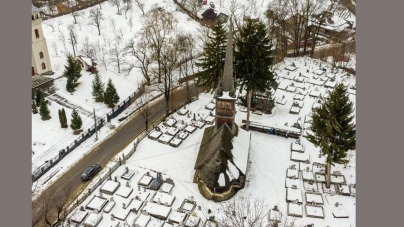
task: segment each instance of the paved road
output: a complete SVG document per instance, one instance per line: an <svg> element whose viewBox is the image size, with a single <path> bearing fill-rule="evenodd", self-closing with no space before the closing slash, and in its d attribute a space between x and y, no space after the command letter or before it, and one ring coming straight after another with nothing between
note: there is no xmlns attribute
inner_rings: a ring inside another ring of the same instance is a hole
<svg viewBox="0 0 404 227"><path fill-rule="evenodd" d="M33 203L37 201L41 201L46 193L55 189L59 196L63 197L63 189L67 186L72 187L71 196L73 200L77 195L82 192L88 183L83 183L80 178L81 174L85 168L92 164L97 163L104 166L118 153L139 135L144 130L145 126L144 121L141 115L137 114L127 123L118 130L111 137L107 139L72 167L63 175L60 177L39 196ZM159 98L153 105L151 108L151 113L149 117L149 122L152 122L165 114L165 102L164 98ZM182 103L186 103L186 88L182 87L174 92L173 100L175 108ZM33 207L32 212L33 220L43 212L43 206ZM195 85L190 85L190 92L191 96L196 95ZM41 223L35 226L46 226ZM199 94L201 91L199 88L198 90Z"/></svg>

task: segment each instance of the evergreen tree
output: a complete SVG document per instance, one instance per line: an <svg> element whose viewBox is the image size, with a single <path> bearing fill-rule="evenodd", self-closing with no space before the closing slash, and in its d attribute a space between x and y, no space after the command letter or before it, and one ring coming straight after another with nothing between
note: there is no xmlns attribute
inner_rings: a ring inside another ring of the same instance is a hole
<svg viewBox="0 0 404 227"><path fill-rule="evenodd" d="M65 76L67 77L67 83L66 87L67 91L72 92L74 91L75 84L81 76L81 69L80 64L76 61L74 59L72 55L68 55L67 58L67 65L65 66L64 75Z"/></svg>
<svg viewBox="0 0 404 227"><path fill-rule="evenodd" d="M45 97L42 97L40 102L39 111L42 120L49 120L51 118L49 109L48 108L47 103L44 98Z"/></svg>
<svg viewBox="0 0 404 227"><path fill-rule="evenodd" d="M60 108L58 111L58 114L59 120L61 127L62 129L63 127L63 121L62 112Z"/></svg>
<svg viewBox="0 0 404 227"><path fill-rule="evenodd" d="M273 62L272 51L271 39L268 36L267 29L262 21L254 21L249 18L240 30L240 33L236 40L236 44L239 50L235 52L235 70L237 73L237 78L240 83L240 91L245 88L247 91L247 95L246 99L247 103L247 120L246 129L249 130L249 120L252 96L253 92L263 93L270 91L271 87L274 87L276 83L273 74L270 69Z"/></svg>
<svg viewBox="0 0 404 227"><path fill-rule="evenodd" d="M63 107L61 111L62 123L62 128L67 128L68 126L66 114L64 109Z"/></svg>
<svg viewBox="0 0 404 227"><path fill-rule="evenodd" d="M111 79L109 79L104 95L104 103L108 105L108 107L113 108L114 106L114 104L118 103L120 98L118 95L116 90L114 84L113 84Z"/></svg>
<svg viewBox="0 0 404 227"><path fill-rule="evenodd" d="M74 130L80 129L82 125L82 121L81 118L76 110L77 109L73 109L72 115L71 115L72 117L70 127Z"/></svg>
<svg viewBox="0 0 404 227"><path fill-rule="evenodd" d="M37 114L38 113L37 104L36 106L34 99L32 102L32 108L33 114Z"/></svg>
<svg viewBox="0 0 404 227"><path fill-rule="evenodd" d="M36 89L35 99L36 105L36 106L40 106L40 103L43 96L41 89Z"/></svg>
<svg viewBox="0 0 404 227"><path fill-rule="evenodd" d="M323 154L327 155L326 174L326 187L330 188L330 181L331 167L334 163L341 162L346 156L348 150L352 150L356 148L356 127L353 122L353 103L348 99L347 90L344 85L340 82L329 95L322 106L317 108L313 112L311 129L313 133L308 135L308 140L313 143L316 147L320 147Z"/></svg>
<svg viewBox="0 0 404 227"><path fill-rule="evenodd" d="M104 83L102 82L98 72L96 72L95 76L92 82L92 94L96 101L97 102L101 102L103 101L104 91Z"/></svg>
<svg viewBox="0 0 404 227"><path fill-rule="evenodd" d="M220 21L212 26L212 35L208 35L208 41L205 45L201 61L196 63L197 66L203 68L202 72L198 74L197 80L198 86L203 86L209 89L216 89L219 83L219 81L224 69L225 57L227 39L226 32L222 22Z"/></svg>

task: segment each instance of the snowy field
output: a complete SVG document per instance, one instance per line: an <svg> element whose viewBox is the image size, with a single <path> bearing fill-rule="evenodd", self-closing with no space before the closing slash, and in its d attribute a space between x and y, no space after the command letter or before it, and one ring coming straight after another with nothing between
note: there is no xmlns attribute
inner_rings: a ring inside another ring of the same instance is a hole
<svg viewBox="0 0 404 227"><path fill-rule="evenodd" d="M334 181L339 182L345 178L344 185L333 184L330 190L324 188L323 184L319 182L311 184L310 179L315 180L314 176L324 171L325 156L320 157L319 148L315 148L305 137L301 137L300 142L304 149L303 154L308 154L310 158L310 163L295 162L290 160L291 146L297 140L253 131L250 131L252 135L250 146L250 165L247 175L248 182L245 188L237 193L231 200L243 198L251 194L256 198L262 199L269 208L277 206L282 216L283 221L294 222L294 226L303 226L312 223L316 226L355 226L356 218L356 200L354 196L347 196L337 193L336 187L349 192L349 185L356 184L356 168L355 151L349 152L349 163L347 167L337 164L332 167L332 172L337 171L344 177L333 177ZM156 172L161 172L163 179L171 178L175 184L170 193L175 199L172 205L159 205L155 202L147 201L148 206L153 206L157 215L161 215L163 220L159 220L154 217L121 209L121 204L125 202L121 195L102 195L105 199L116 201L116 208L112 208L111 213L100 212L103 216L99 226L107 226L114 225L124 220L111 220L110 214L118 210L128 215L125 220L128 223L138 222L162 223L168 219L180 218L177 211L185 199L193 199L200 208L193 211L195 216L189 215L185 217L185 223L191 216L193 220L199 219L204 222L208 216L205 210L210 209L217 218L221 216L220 204L208 201L201 196L195 183L192 183L194 174L194 166L205 126L200 129L198 128L191 134L176 148L146 137L139 144L136 151L129 160L112 174L112 180L115 175L123 188L127 181L120 178L126 167L136 175L128 183L134 192L150 192L152 197L156 192L137 185L147 171L152 177L156 177ZM316 99L307 95L314 90L318 90L324 96L327 89L322 86L310 85L303 82L307 87L307 94L303 97L304 104L298 115L289 113L294 98L302 89L298 88L294 93L278 89L275 93L275 97L282 96L286 99L286 104L276 104L275 112L270 115L251 115L251 121L257 122L264 125L284 125L287 121L290 125L301 118L304 123L305 116L310 114L313 105ZM283 62L274 66L279 82L287 84L293 82L292 78L300 73L307 74L307 68L311 74L320 68L320 61L303 57L301 58L288 58ZM177 121L174 127L185 128L179 123L190 124L194 113L200 118L206 118L212 110L205 109L214 97L210 94L202 93L197 101L187 105L185 109L193 113L189 116L176 113L171 116ZM347 86L355 85L356 81L354 76L346 76L345 72L335 72L335 81L342 82ZM239 110L236 115L236 124L241 125L241 120L245 119L246 113ZM326 72L319 77L326 78L332 67L327 63L321 62L321 68L325 68ZM288 176L296 179L287 179L294 184L298 184L296 188L286 188L285 181ZM100 195L97 188L94 193L83 202L83 207L95 196ZM298 199L301 204L287 203L287 190L291 199ZM295 62L296 70L289 73L285 68ZM288 211L302 216L301 218L288 216ZM125 148L122 152L127 153L132 149L131 145ZM355 103L355 95L350 95L351 100ZM142 204L141 209L151 209ZM167 124L171 124L175 121L171 120ZM129 195L129 199L134 196Z"/></svg>

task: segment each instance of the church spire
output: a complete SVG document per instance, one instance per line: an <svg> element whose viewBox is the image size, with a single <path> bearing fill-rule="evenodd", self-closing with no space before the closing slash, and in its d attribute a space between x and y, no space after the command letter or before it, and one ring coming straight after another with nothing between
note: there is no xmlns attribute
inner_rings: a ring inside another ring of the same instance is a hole
<svg viewBox="0 0 404 227"><path fill-rule="evenodd" d="M220 92L226 91L230 93L231 96L235 95L234 81L233 78L233 26L231 18L230 20L230 24L229 28L227 45L226 52L224 69L222 77Z"/></svg>

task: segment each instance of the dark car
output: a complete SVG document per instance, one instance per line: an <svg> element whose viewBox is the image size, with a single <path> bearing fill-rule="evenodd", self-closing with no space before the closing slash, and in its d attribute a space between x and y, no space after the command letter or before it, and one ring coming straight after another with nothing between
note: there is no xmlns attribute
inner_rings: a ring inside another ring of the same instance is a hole
<svg viewBox="0 0 404 227"><path fill-rule="evenodd" d="M82 175L81 178L83 181L87 181L92 179L99 171L100 173L101 167L101 166L97 164L93 164L95 165L92 165L85 170Z"/></svg>

